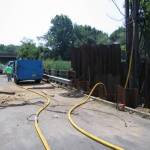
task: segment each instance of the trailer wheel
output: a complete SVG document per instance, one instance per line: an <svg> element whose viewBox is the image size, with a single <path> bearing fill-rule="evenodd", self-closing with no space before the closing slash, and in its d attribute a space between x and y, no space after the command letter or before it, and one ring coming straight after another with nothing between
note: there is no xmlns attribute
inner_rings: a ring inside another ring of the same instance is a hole
<svg viewBox="0 0 150 150"><path fill-rule="evenodd" d="M19 84L19 80L15 77L14 78L14 82L17 84Z"/></svg>
<svg viewBox="0 0 150 150"><path fill-rule="evenodd" d="M37 79L39 80L35 80L35 83L40 83L41 81L41 79Z"/></svg>

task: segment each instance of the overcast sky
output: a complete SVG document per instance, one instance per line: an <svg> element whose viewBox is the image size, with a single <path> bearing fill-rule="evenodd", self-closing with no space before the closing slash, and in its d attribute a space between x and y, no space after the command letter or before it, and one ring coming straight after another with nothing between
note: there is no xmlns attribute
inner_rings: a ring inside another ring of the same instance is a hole
<svg viewBox="0 0 150 150"><path fill-rule="evenodd" d="M110 34L116 29L120 26L122 26L124 20L120 21L115 21L109 18L119 19L119 20L124 18L118 11L114 5L111 0L0 0L0 44L20 44L20 42L24 37L29 38L35 40L37 36L41 36L48 31L50 25L50 20L58 14L58 15L62 14L66 15L71 19L73 23L84 25L89 25ZM123 5L125 0L116 0L117 4L121 9L124 13Z"/></svg>

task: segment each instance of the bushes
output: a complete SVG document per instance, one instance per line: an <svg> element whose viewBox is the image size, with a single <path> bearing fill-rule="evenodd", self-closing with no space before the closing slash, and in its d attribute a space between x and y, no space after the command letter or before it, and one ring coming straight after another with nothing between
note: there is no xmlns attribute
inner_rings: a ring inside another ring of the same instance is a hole
<svg viewBox="0 0 150 150"><path fill-rule="evenodd" d="M56 60L50 59L46 59L44 62L44 66L45 70L66 70L66 71L71 69L71 62L70 61Z"/></svg>

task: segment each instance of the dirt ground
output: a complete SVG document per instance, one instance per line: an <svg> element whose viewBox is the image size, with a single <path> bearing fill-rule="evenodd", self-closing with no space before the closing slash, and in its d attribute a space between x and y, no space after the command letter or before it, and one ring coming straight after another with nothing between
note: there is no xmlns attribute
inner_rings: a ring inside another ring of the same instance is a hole
<svg viewBox="0 0 150 150"><path fill-rule="evenodd" d="M16 85L14 82L10 82L7 84L3 84L3 86L0 86L0 104L12 103L14 101L22 101L24 102L29 101L33 99L37 99L41 97L38 95L20 88L22 85L21 83L20 86ZM30 84L30 82L26 84L23 84L23 87L28 88L32 90L36 90L34 89L35 87L37 92L44 91L42 92L48 95L52 96L56 93L50 93L49 95L49 90L54 88L54 85L52 85L44 83L39 84L35 84L31 82ZM3 76L2 75L2 79L3 77L6 81L5 76ZM8 92L8 94L6 93L3 94L3 92ZM56 85L56 87L55 90L57 87Z"/></svg>

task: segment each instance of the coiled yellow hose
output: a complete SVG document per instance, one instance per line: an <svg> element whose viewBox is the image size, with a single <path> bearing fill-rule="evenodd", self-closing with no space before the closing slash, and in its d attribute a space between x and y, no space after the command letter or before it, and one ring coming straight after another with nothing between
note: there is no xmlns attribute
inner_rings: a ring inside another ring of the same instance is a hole
<svg viewBox="0 0 150 150"><path fill-rule="evenodd" d="M38 123L38 121L39 123L38 118L41 112L45 109L47 108L50 103L51 99L47 96L39 93L30 89L22 87L23 86L18 86L21 88L36 94L41 96L42 97L48 101L43 104L45 105L41 107L36 113L35 120L34 121L34 125L38 135L41 141L42 142L45 149L46 150L51 150L51 149L48 143L41 130Z"/></svg>
<svg viewBox="0 0 150 150"><path fill-rule="evenodd" d="M86 136L95 141L99 143L104 145L105 146L110 148L114 150L124 150L124 149L118 146L108 142L92 134L87 131L86 131L82 128L79 127L73 120L71 116L72 112L77 108L82 105L86 103L97 86L102 85L104 86L104 84L100 82L100 83L95 84L95 85L88 96L84 98L83 99L81 102L75 105L69 110L68 114L68 118L73 127Z"/></svg>

